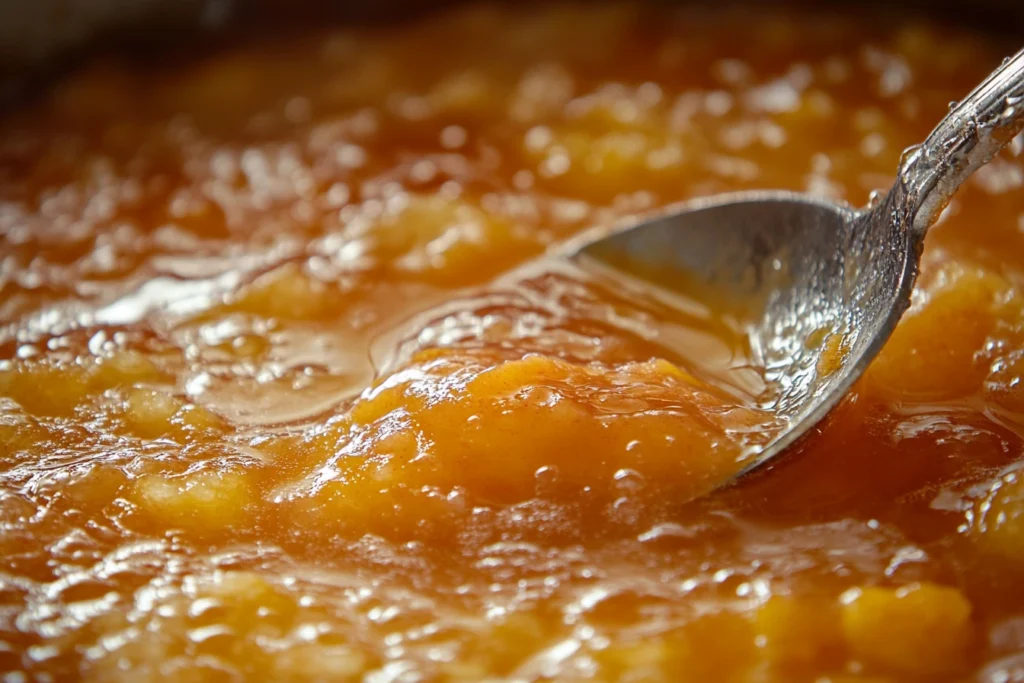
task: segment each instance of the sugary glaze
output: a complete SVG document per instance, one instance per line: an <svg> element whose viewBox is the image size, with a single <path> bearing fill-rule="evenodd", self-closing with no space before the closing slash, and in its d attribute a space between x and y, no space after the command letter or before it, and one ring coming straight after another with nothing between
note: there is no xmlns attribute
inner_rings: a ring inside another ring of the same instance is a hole
<svg viewBox="0 0 1024 683"><path fill-rule="evenodd" d="M0 669L9 681L437 680L770 681L1012 681L1024 671L1024 484L1019 473L1024 425L1024 170L1019 142L968 182L930 236L912 309L868 374L822 427L773 470L706 497L777 424L757 404L765 386L734 318L712 305L644 296L558 257L559 246L584 228L616 222L680 199L721 191L762 187L804 190L859 203L890 182L901 153L1012 48L988 36L911 21L766 9L683 10L631 5L470 6L398 26L309 32L164 65L93 62L0 123ZM824 373L841 360L841 343L825 338Z"/></svg>

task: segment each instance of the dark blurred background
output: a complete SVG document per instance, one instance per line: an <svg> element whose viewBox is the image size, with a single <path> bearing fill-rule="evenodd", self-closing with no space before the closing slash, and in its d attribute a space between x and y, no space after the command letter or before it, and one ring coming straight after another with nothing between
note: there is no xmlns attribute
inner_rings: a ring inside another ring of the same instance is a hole
<svg viewBox="0 0 1024 683"><path fill-rule="evenodd" d="M309 22L357 22L362 23L401 20L444 5L456 4L457 0L0 0L0 103L12 101L46 80L46 76L74 62L82 53L98 47L148 53L207 48L227 32L276 32ZM890 12L912 11L961 24L989 26L994 31L1024 34L1024 2L1019 0L835 0ZM757 0L756 4L775 1L793 5L822 6L828 0ZM675 0L719 5L723 0ZM521 5L530 0L507 0Z"/></svg>

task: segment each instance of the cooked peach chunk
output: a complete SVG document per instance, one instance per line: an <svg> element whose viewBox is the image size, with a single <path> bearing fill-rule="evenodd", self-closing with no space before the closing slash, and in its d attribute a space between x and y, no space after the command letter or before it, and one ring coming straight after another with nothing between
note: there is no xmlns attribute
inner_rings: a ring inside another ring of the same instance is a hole
<svg viewBox="0 0 1024 683"><path fill-rule="evenodd" d="M181 400L165 392L145 389L136 389L128 393L126 400L126 406L125 419L132 431L143 437L151 438L160 436L170 430L172 417L181 409L183 404Z"/></svg>
<svg viewBox="0 0 1024 683"><path fill-rule="evenodd" d="M976 503L970 511L971 525L968 532L979 547L988 553L1006 558L1018 562L1024 562L1024 481L1019 472L1010 472L997 480L990 488L987 495Z"/></svg>
<svg viewBox="0 0 1024 683"><path fill-rule="evenodd" d="M774 665L782 667L814 664L835 659L837 654L843 652L843 639L838 612L833 605L822 600L784 596L774 596L758 609L755 620L757 634L762 637L762 654Z"/></svg>
<svg viewBox="0 0 1024 683"><path fill-rule="evenodd" d="M162 528L182 528L198 533L230 530L246 521L257 499L249 476L242 470L217 469L177 475L144 475L134 483L131 499L147 517L151 519Z"/></svg>
<svg viewBox="0 0 1024 683"><path fill-rule="evenodd" d="M92 367L91 378L94 389L103 389L127 386L143 383L158 383L166 381L169 377L148 356L139 351L127 350L122 350L107 356L97 358Z"/></svg>
<svg viewBox="0 0 1024 683"><path fill-rule="evenodd" d="M44 440L46 432L36 419L25 415L12 404L5 405L6 401L0 400L0 465L7 464L23 451L31 451L33 446Z"/></svg>
<svg viewBox="0 0 1024 683"><path fill-rule="evenodd" d="M493 621L488 620L477 627L480 638L471 642L460 654L458 659L444 666L447 681L477 681L511 674L520 663L529 658L530 654L543 645L551 635L550 625L546 624L542 618L527 612L513 612Z"/></svg>
<svg viewBox="0 0 1024 683"><path fill-rule="evenodd" d="M86 356L67 360L28 360L8 361L0 370L0 396L9 397L31 414L40 415L67 416L91 397L113 388L166 381L167 377L154 362L139 352L125 350L103 357Z"/></svg>
<svg viewBox="0 0 1024 683"><path fill-rule="evenodd" d="M598 654L599 661L611 680L664 681L721 681L725 683L748 681L756 664L755 637L751 623L744 615L727 612L720 612L700 617L683 626L656 637L632 642L617 642Z"/></svg>
<svg viewBox="0 0 1024 683"><path fill-rule="evenodd" d="M868 371L868 377L886 392L915 400L939 400L963 397L981 390L988 371L988 365L975 358L994 330L1000 314L1000 306L1010 290L1009 284L998 275L980 267L949 261L924 284L924 300L902 320L879 356Z"/></svg>
<svg viewBox="0 0 1024 683"><path fill-rule="evenodd" d="M532 239L527 239L527 233L508 220L483 210L464 200L452 200L442 196L408 195L400 208L386 214L374 223L370 233L371 253L389 270L408 275L418 275L442 285L458 285L481 282L537 249Z"/></svg>
<svg viewBox="0 0 1024 683"><path fill-rule="evenodd" d="M853 589L841 597L841 617L843 632L853 654L870 665L893 673L921 677L949 676L956 673L964 664L964 656L972 638L971 607L965 596L956 589L928 583L918 583L895 589L868 587Z"/></svg>
<svg viewBox="0 0 1024 683"><path fill-rule="evenodd" d="M987 396L999 408L1017 416L1024 415L1024 349L1015 343L1008 346L1008 352L998 358L990 365L990 372L985 384Z"/></svg>
<svg viewBox="0 0 1024 683"><path fill-rule="evenodd" d="M127 425L133 433L143 438L154 438L166 435L180 435L195 431L219 431L223 426L220 418L206 408L185 401L164 391L142 388L134 388L126 394L124 418Z"/></svg>
<svg viewBox="0 0 1024 683"><path fill-rule="evenodd" d="M70 415L76 407L90 395L88 373L85 367L80 363L36 362L10 361L0 372L0 395L11 398L28 412L35 415Z"/></svg>
<svg viewBox="0 0 1024 683"><path fill-rule="evenodd" d="M295 637L295 632L317 633L316 625L323 624L323 610L301 606L294 597L256 572L236 571L189 576L181 586L165 586L158 592L142 590L127 616L118 611L105 615L98 625L103 633L120 631L124 636L93 652L85 665L85 680L106 681L164 681L188 683L232 680L313 681L357 681L373 661L364 650L333 638Z"/></svg>
<svg viewBox="0 0 1024 683"><path fill-rule="evenodd" d="M317 472L307 484L305 509L338 521L406 529L461 511L467 500L477 504L511 505L539 498L584 503L608 514L624 500L639 508L665 500L681 502L714 488L740 467L746 447L762 438L771 425L770 418L756 410L735 406L664 360L613 366L575 364L537 354L510 360L453 352L446 354L429 353L364 393L351 409L349 418L314 438L306 450Z"/></svg>
<svg viewBox="0 0 1024 683"><path fill-rule="evenodd" d="M817 363L816 368L818 374L823 377L827 377L833 374L842 368L849 350L847 345L848 343L844 335L836 333L831 333L824 339L820 356Z"/></svg>
<svg viewBox="0 0 1024 683"><path fill-rule="evenodd" d="M683 140L660 131L629 127L600 131L571 127L566 129L537 126L527 133L524 139L524 155L536 165L536 171L543 184L581 196L607 198L609 194L645 188L657 176L669 177L680 172L687 162L686 144Z"/></svg>
<svg viewBox="0 0 1024 683"><path fill-rule="evenodd" d="M369 667L370 659L366 654L353 647L341 644L298 643L277 654L271 661L271 680L282 681L329 681L342 683L348 681L352 682L365 680L364 673Z"/></svg>
<svg viewBox="0 0 1024 683"><path fill-rule="evenodd" d="M82 468L74 477L68 479L62 495L69 506L81 509L102 509L118 499L128 479L124 471L118 467L105 463L97 463Z"/></svg>
<svg viewBox="0 0 1024 683"><path fill-rule="evenodd" d="M262 275L241 289L233 303L228 306L228 310L242 311L264 317L291 320L301 320L316 319L326 315L338 304L340 297L337 291L326 283L313 277L295 264L286 264Z"/></svg>

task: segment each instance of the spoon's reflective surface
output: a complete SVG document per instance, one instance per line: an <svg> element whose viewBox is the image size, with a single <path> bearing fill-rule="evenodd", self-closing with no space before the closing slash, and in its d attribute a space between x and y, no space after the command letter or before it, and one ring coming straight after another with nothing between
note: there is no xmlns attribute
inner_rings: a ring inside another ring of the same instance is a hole
<svg viewBox="0 0 1024 683"><path fill-rule="evenodd" d="M908 306L925 234L962 182L1024 129L1024 50L1007 60L940 122L923 144L905 153L892 190L865 209L853 209L821 198L786 192L760 192L725 195L688 203L671 212L582 247L577 255L617 264L625 261L647 271L678 273L719 296L757 303L749 327L752 344L764 365L766 378L774 389L769 403L788 426L754 456L740 475L764 465L807 432L834 407L876 356ZM823 372L821 336L825 330L842 336L842 362Z"/></svg>

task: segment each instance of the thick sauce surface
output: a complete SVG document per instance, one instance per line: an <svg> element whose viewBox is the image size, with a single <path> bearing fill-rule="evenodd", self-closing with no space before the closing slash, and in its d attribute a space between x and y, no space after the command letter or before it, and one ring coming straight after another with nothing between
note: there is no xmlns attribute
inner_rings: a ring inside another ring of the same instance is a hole
<svg viewBox="0 0 1024 683"><path fill-rule="evenodd" d="M773 471L706 497L776 425L757 405L764 383L732 319L694 300L675 306L630 292L557 256L560 245L587 227L607 225L688 197L737 189L789 187L864 204L871 190L888 186L901 154L1011 49L992 38L920 23L763 10L695 12L661 6L548 4L527 9L472 6L397 27L326 32L238 47L174 66L92 63L66 79L47 98L0 120L0 669L6 681L481 681L1024 681L1024 250L1024 165L1020 141L968 182L930 235L913 307L863 381L819 430Z"/></svg>

